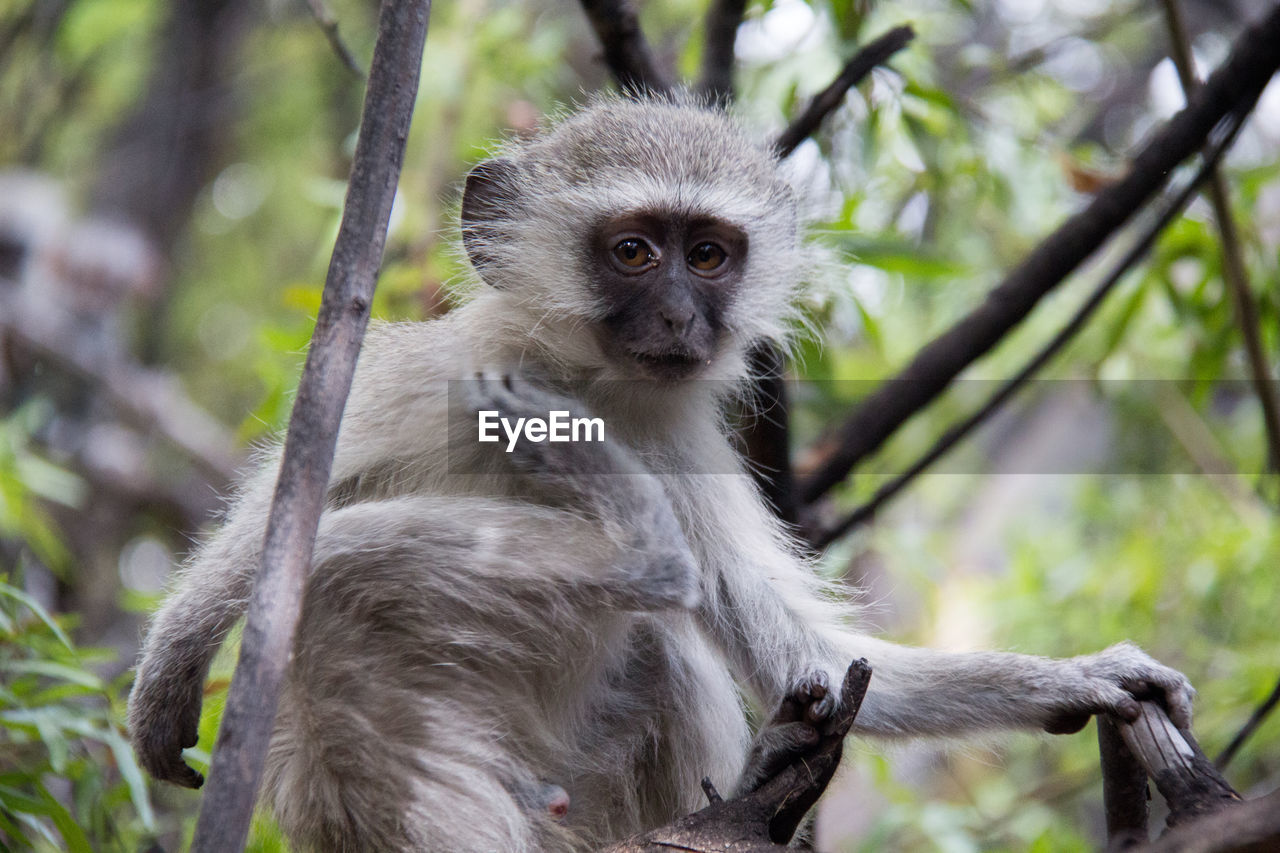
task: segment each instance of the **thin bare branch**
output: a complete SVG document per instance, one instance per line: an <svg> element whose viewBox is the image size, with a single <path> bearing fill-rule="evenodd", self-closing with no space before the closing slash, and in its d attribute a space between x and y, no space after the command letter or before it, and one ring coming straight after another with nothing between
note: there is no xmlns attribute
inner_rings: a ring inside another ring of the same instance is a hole
<svg viewBox="0 0 1280 853"><path fill-rule="evenodd" d="M322 0L305 0L313 18L321 30L332 49L345 68L361 80L365 79L365 73L356 60L353 54L341 36L337 19L326 6Z"/></svg>
<svg viewBox="0 0 1280 853"><path fill-rule="evenodd" d="M733 62L737 33L745 12L746 0L713 0L706 18L702 65L697 91L714 103L726 105L734 99Z"/></svg>
<svg viewBox="0 0 1280 853"><path fill-rule="evenodd" d="M1270 694L1253 712L1225 749L1219 754L1214 763L1219 769L1223 769L1232 760L1244 743L1257 729L1261 724L1280 703L1280 681L1277 681Z"/></svg>
<svg viewBox="0 0 1280 853"><path fill-rule="evenodd" d="M1261 406L1271 469L1280 466L1280 398L1270 370L1261 335L1258 309L1249 285L1236 223L1231 211L1229 186L1221 171L1215 169L1211 176L1208 194L1221 239L1223 275L1232 296L1253 384ZM1161 0L1170 34L1172 51L1183 89L1188 97L1200 86L1194 67L1187 32L1177 0Z"/></svg>
<svg viewBox="0 0 1280 853"><path fill-rule="evenodd" d="M780 159L789 156L799 144L816 131L829 114L840 105L848 91L862 80L876 67L882 64L904 47L914 38L914 30L909 26L900 26L889 31L866 45L848 61L834 81L814 98L804 110L774 142Z"/></svg>
<svg viewBox="0 0 1280 853"><path fill-rule="evenodd" d="M999 388L981 408L948 430L906 470L878 489L870 499L832 527L815 535L812 540L813 548L823 548L852 529L871 520L883 505L897 495L911 482L956 446L977 427L985 422L1052 359L1083 327L1126 273L1147 254L1165 228L1178 217L1209 176L1234 141L1244 121L1242 113L1236 117L1219 142L1206 152L1206 159L1197 173L1168 202L1161 213L1149 225L1058 333L1016 374Z"/></svg>
<svg viewBox="0 0 1280 853"><path fill-rule="evenodd" d="M581 0L581 4L602 46L604 60L622 92L632 96L648 93L663 94L670 92L672 88L669 75L660 69L652 50L640 26L638 15L630 0Z"/></svg>
<svg viewBox="0 0 1280 853"><path fill-rule="evenodd" d="M962 370L989 351L1026 317L1045 294L1051 291L1114 233L1163 186L1174 167L1201 148L1215 126L1228 114L1237 111L1242 103L1252 103L1280 63L1280 53L1273 48L1280 40L1280 10L1279 6L1239 38L1227 60L1182 110L1161 128L1134 159L1127 176L1098 193L1089 205L1048 236L975 310L924 347L898 375L864 399L837 431L838 447L815 472L799 485L802 504L812 503L843 479L861 459L873 452L909 418L932 402Z"/></svg>
<svg viewBox="0 0 1280 853"><path fill-rule="evenodd" d="M367 322L412 115L430 9L430 0L384 0L344 211L325 285L322 302L287 433L281 470L268 519L262 566L249 606L239 660L231 687L192 848L195 853L220 853L243 850L293 638L331 468L338 429Z"/></svg>

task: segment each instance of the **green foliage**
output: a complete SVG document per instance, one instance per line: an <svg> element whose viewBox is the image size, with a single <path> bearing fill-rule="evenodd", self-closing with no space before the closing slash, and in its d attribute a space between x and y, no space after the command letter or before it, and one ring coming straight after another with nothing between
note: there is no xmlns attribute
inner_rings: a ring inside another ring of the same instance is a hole
<svg viewBox="0 0 1280 853"><path fill-rule="evenodd" d="M62 624L19 587L7 571L0 575L0 733L6 747L0 754L0 840L29 849L83 853L112 850L134 850L157 828L143 773L119 724L127 678L106 684L91 668L114 659L110 651L77 649Z"/></svg>
<svg viewBox="0 0 1280 853"><path fill-rule="evenodd" d="M1221 748L1280 676L1274 569L1280 554L1266 448L1212 218L1200 203L1165 233L1150 259L1123 281L1090 325L1043 374L1097 407L1091 421L1054 433L1043 416L1053 396L1030 391L887 509L874 526L832 549L827 568L873 588L872 619L896 639L949 647L1002 647L1058 656L1085 653L1127 637L1188 674L1200 690L1197 731L1210 754ZM1160 114L1146 94L1166 39L1160 20L1142 3L973 3L966 0L771 0L750 5L740 44L738 111L765 134L783 126L865 40L906 22L918 39L860 87L792 159L821 269L804 309L817 334L798 342L794 425L801 467L844 412L982 299L996 282L1124 163ZM236 94L224 149L172 259L163 309L147 316L158 361L247 445L275 433L286 421L339 220L363 88L339 63L301 4L268 4L244 41L229 83ZM571 5L480 0L434 6L416 112L373 314L381 320L429 318L466 289L469 272L451 240L461 179L498 141L608 82L593 38ZM156 833L168 843L190 835L198 794L156 787L156 818L120 738L121 683L100 683L101 654L74 650L66 617L49 618L24 597L12 564L0 603L4 750L0 750L0 832L21 846L131 850ZM1096 745L1090 734L1056 738L1020 736L989 747L903 754L860 746L849 754L873 801L866 827L832 849L1091 850L1100 843ZM74 199L91 196L102 152L146 86L169 6L156 0L71 0L62 19L26 15L41 3L11 0L0 4L0 166L27 165L66 179ZM38 394L0 421L0 544L74 585L81 569L55 520L87 508L92 485L40 448L52 411ZM1277 203L1280 171L1263 135L1225 170L1272 369L1280 342ZM991 385L965 381L899 432L834 498L833 512L851 508L981 402ZM1064 322L1099 272L1094 264L1051 296L965 379L1008 377ZM643 24L658 53L690 77L700 65L703 1L644 2ZM1071 476L1000 467L1033 437L1054 453L1100 433L1107 451L1094 468ZM1280 783L1279 716L1261 729L1230 769L1233 783L1265 790ZM371 54L376 3L331 0L343 37L363 64ZM206 767L233 658L227 652L215 668L192 761ZM251 850L285 849L266 818L255 826ZM1196 48L1213 61L1221 56L1222 36L1209 31ZM1138 93L1109 106L1125 82Z"/></svg>

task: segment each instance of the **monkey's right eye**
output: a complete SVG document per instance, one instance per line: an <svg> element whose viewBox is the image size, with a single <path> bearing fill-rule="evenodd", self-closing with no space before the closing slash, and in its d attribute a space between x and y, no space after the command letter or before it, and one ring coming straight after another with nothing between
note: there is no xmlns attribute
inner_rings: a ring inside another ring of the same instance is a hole
<svg viewBox="0 0 1280 853"><path fill-rule="evenodd" d="M613 249L613 255L624 266L637 270L651 263L653 259L653 252L645 241L635 238L630 238L620 241Z"/></svg>

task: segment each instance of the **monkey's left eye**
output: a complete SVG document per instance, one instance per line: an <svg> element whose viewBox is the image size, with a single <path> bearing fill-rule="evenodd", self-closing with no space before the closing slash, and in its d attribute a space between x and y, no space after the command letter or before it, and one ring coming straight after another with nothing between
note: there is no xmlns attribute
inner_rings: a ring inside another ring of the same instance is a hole
<svg viewBox="0 0 1280 853"><path fill-rule="evenodd" d="M717 269L722 266L727 258L727 254L721 246L711 242L705 242L696 246L689 254L687 260L688 264L698 271L703 272L709 272Z"/></svg>

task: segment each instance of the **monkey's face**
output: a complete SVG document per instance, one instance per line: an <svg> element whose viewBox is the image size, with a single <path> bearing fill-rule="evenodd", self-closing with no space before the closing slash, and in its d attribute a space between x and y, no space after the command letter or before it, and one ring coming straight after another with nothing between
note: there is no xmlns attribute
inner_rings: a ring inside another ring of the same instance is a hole
<svg viewBox="0 0 1280 853"><path fill-rule="evenodd" d="M586 246L588 278L605 317L596 330L602 347L614 361L648 378L670 381L692 378L713 361L726 333L724 314L740 285L746 266L748 238L741 228L716 218L659 211L643 211L610 218L593 229Z"/></svg>
<svg viewBox="0 0 1280 853"><path fill-rule="evenodd" d="M746 371L746 354L757 340L784 338L805 259L798 243L795 193L780 173L773 151L751 141L725 113L675 101L603 98L531 139L510 145L500 157L478 164L467 178L461 208L462 240L475 269L489 286L507 293L505 328L527 333L527 350L548 353L560 366L599 378L640 378L672 383L697 378L737 379Z"/></svg>

